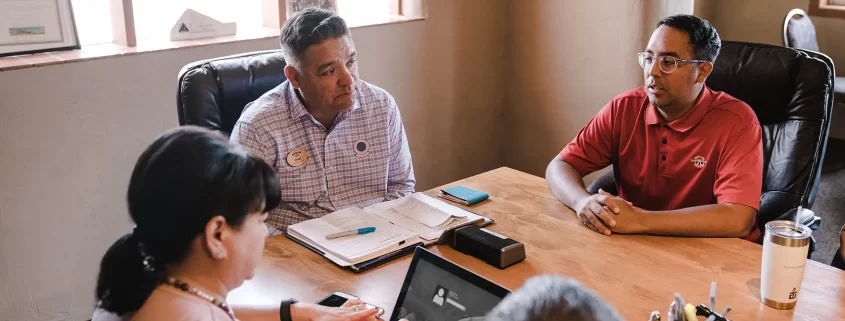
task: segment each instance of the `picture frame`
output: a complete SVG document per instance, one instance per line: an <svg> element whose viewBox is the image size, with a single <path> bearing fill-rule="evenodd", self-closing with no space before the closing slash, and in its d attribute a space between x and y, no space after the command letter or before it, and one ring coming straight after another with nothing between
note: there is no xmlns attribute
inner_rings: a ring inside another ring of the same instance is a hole
<svg viewBox="0 0 845 321"><path fill-rule="evenodd" d="M286 14L287 18L289 18L298 12L308 8L317 7L337 12L337 5L336 0L286 0Z"/></svg>
<svg viewBox="0 0 845 321"><path fill-rule="evenodd" d="M0 57L55 51L80 49L80 45L72 7L71 0L5 0L0 2Z"/></svg>

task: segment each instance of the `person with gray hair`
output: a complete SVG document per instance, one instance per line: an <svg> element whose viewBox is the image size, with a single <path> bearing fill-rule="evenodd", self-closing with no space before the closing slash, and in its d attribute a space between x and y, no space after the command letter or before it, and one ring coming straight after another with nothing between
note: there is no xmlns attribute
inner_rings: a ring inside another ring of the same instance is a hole
<svg viewBox="0 0 845 321"><path fill-rule="evenodd" d="M533 277L526 281L522 287L507 297L486 316L485 321L618 321L623 320L609 304L575 280L560 276L552 275L542 275Z"/></svg>
<svg viewBox="0 0 845 321"><path fill-rule="evenodd" d="M349 29L343 19L331 11L311 7L287 19L282 29L280 39L282 51L287 65L283 71L287 80L248 105L233 129L231 139L272 166L282 181L280 206L271 210L268 221L271 236L284 233L289 225L316 218L347 207L364 207L414 193L415 181L409 148L398 106L393 97L386 91L360 79L358 71L358 55Z"/></svg>

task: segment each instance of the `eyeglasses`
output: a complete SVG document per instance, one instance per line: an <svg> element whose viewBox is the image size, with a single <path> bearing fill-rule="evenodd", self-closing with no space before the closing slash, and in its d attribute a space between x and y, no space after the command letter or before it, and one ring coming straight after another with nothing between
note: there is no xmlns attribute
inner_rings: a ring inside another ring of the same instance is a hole
<svg viewBox="0 0 845 321"><path fill-rule="evenodd" d="M657 59L659 68L662 72L667 73L671 73L677 69L679 63L683 62L686 63L704 63L709 61L701 60L686 60L677 58L670 56L662 56L656 57L652 54L647 52L638 53L638 61L640 66L645 69L651 69L654 63L655 59Z"/></svg>

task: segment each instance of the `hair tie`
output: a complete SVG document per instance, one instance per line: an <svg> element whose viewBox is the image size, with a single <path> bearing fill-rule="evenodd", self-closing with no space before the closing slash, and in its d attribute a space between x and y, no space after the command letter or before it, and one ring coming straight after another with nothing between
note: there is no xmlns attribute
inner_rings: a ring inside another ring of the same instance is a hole
<svg viewBox="0 0 845 321"><path fill-rule="evenodd" d="M136 225L133 229L133 236L137 241L138 246L138 250L142 258L142 263L146 272L155 272L155 258L147 253L145 245L141 240L138 226Z"/></svg>

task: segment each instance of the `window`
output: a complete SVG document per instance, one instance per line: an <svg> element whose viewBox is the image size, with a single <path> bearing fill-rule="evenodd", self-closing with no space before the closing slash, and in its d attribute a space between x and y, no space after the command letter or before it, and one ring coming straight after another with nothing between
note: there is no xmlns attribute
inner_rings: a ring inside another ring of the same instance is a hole
<svg viewBox="0 0 845 321"><path fill-rule="evenodd" d="M808 15L845 19L845 0L811 0L809 5Z"/></svg>
<svg viewBox="0 0 845 321"><path fill-rule="evenodd" d="M112 20L110 11L109 0L72 0L71 3L73 10L75 22L79 39L81 45L87 45L105 43L110 43L114 40L112 26Z"/></svg>
<svg viewBox="0 0 845 321"><path fill-rule="evenodd" d="M6 57L0 58L0 71L71 62L111 56L242 40L278 37L280 26L285 22L287 0L71 0L81 50ZM423 0L320 0L334 2L339 15L345 19L350 27L354 27L422 19L424 15ZM236 22L236 36L212 37L182 41L170 41L170 31L184 11L189 8L221 22Z"/></svg>
<svg viewBox="0 0 845 321"><path fill-rule="evenodd" d="M264 11L275 10L275 16L279 17L278 9L284 10L286 0L100 0L72 0L74 13L81 45L89 45L107 43L126 38L120 36L126 33L139 43L159 42L169 40L170 30L185 10L189 8L222 22L237 22L238 33L255 33L254 30L265 29L261 34L266 36L268 27L277 31L283 21L267 21L268 17L274 17L274 14ZM400 20L402 0L335 0L338 12L352 26L358 26L383 23ZM121 13L121 9L125 11L124 15L131 14L135 24L126 28L130 32L114 27L112 15ZM132 6L128 8L112 8L113 4L118 6L122 4ZM134 41L126 41L125 45L133 46ZM422 0L403 0L406 2L418 2Z"/></svg>
<svg viewBox="0 0 845 321"><path fill-rule="evenodd" d="M251 30L262 26L262 0L239 0L235 1L229 0L135 0L133 4L136 38L140 42L162 40L169 40L171 30L186 9L191 9L221 22L236 22L238 29Z"/></svg>
<svg viewBox="0 0 845 321"><path fill-rule="evenodd" d="M336 0L338 14L344 18L349 26L359 26L368 24L389 22L391 18L391 13L390 0Z"/></svg>

